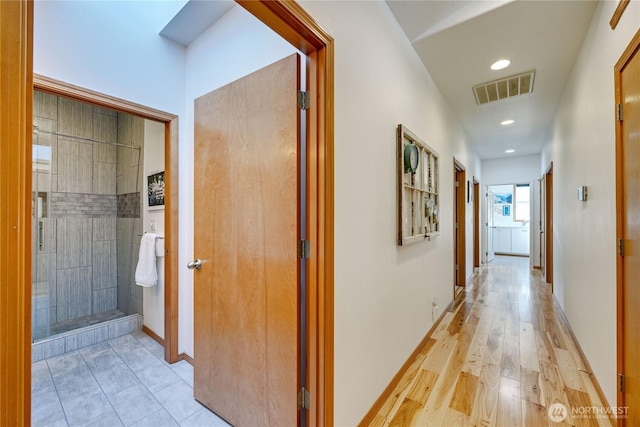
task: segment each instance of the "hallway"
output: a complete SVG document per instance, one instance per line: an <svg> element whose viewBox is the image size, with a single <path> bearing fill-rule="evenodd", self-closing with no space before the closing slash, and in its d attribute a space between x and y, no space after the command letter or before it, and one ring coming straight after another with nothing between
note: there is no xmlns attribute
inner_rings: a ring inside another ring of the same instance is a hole
<svg viewBox="0 0 640 427"><path fill-rule="evenodd" d="M476 273L464 299L448 312L379 411L370 426L553 426L557 425L588 426L612 426L606 416L587 413L604 406L597 392L596 379L590 375L559 306L554 303L538 271L529 273L529 258L497 256L495 260ZM553 416L559 421L565 416L564 422L551 422Z"/></svg>

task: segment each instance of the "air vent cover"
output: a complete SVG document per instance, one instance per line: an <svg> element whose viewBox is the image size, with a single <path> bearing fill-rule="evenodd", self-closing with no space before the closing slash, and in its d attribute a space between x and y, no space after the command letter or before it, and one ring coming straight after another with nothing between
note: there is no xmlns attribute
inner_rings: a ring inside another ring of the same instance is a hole
<svg viewBox="0 0 640 427"><path fill-rule="evenodd" d="M533 87L535 74L535 70L527 72L474 86L473 90L477 104L481 105L500 100L533 92Z"/></svg>

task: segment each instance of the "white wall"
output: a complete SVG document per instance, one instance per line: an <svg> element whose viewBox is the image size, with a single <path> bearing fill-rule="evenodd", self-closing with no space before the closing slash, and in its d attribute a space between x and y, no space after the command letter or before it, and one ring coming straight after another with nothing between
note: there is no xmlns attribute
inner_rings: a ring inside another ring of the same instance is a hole
<svg viewBox="0 0 640 427"><path fill-rule="evenodd" d="M335 376L335 425L354 426L359 422L432 325L431 304L433 297L438 297L442 308L453 298L453 155L467 166L467 177L479 176L479 164L473 152L467 148L465 135L453 114L384 2L335 1L331 2L302 2L302 6L335 38ZM440 154L441 207L442 233L431 241L403 247L396 246L396 154L395 131L398 123L404 124ZM468 225L471 230L471 204L468 210ZM466 258L472 262L470 252Z"/></svg>
<svg viewBox="0 0 640 427"><path fill-rule="evenodd" d="M164 339L164 294L165 290L164 271L164 257L158 257L157 262L158 282L156 286L143 288L143 303L144 325ZM145 120L144 127L144 144L143 191L147 189L147 177L151 174L165 170L164 148L165 140L165 131L164 124L150 120ZM165 233L164 208L160 209L149 210L147 194L143 192L142 225L144 232L153 232L164 238ZM165 244L162 240L156 244ZM155 230L151 223L155 224Z"/></svg>
<svg viewBox="0 0 640 427"><path fill-rule="evenodd" d="M486 263L486 239L487 231L485 227L487 207L486 187L490 185L511 184L519 184L530 183L531 210L530 233L530 267L540 266L540 195L538 179L543 175L540 163L541 159L540 155L521 156L482 160L483 184L483 193L481 209L482 217L481 225L483 239L482 260Z"/></svg>
<svg viewBox="0 0 640 427"><path fill-rule="evenodd" d="M598 5L581 51L558 108L552 139L543 151L541 164L544 168L553 160L554 222L554 293L563 308L578 339L610 404L616 404L616 222L614 82L613 77L614 66L640 26L640 2L631 2L614 31L608 24L618 2L606 1ZM589 198L587 202L577 201L577 188L582 185L589 186Z"/></svg>

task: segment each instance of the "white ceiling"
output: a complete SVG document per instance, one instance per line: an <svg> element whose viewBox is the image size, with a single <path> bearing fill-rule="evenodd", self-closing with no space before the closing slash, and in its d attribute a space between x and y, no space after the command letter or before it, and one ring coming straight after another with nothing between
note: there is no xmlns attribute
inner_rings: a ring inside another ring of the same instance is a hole
<svg viewBox="0 0 640 427"><path fill-rule="evenodd" d="M439 88L454 110L482 159L540 153L542 147L550 136L552 122L557 106L595 10L596 2L584 0L551 1L539 0L506 1L462 0L452 1L416 0L385 0ZM472 89L475 85L527 71L536 69L533 93L477 106ZM511 65L504 70L493 71L489 68L492 63L501 58L511 59ZM501 126L499 122L511 118L516 122L509 126ZM515 149L515 154L505 154L505 149Z"/></svg>

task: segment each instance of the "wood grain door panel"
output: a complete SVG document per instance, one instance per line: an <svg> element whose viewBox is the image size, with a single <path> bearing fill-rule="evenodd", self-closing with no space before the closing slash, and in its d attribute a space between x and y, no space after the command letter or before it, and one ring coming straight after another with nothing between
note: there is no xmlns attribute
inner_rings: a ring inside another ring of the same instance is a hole
<svg viewBox="0 0 640 427"><path fill-rule="evenodd" d="M635 51L622 71L621 81L623 112L621 148L622 198L622 237L624 241L624 254L622 258L623 332L623 372L625 376L624 405L633 408L640 408L640 342L638 338L640 334L640 288L637 281L640 276L640 201L640 152L640 57ZM634 410L629 410L628 425L637 425L640 421L640 415Z"/></svg>
<svg viewBox="0 0 640 427"><path fill-rule="evenodd" d="M195 219L194 256L203 260L201 271L194 270L195 322L195 355L194 392L196 399L236 426L276 426L295 425L297 416L298 322L297 312L298 282L297 256L298 216L298 139L299 113L296 95L299 85L299 55L293 55L201 97L195 101Z"/></svg>

